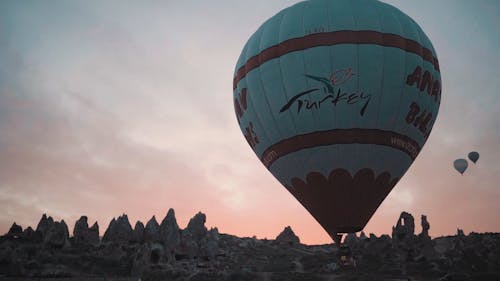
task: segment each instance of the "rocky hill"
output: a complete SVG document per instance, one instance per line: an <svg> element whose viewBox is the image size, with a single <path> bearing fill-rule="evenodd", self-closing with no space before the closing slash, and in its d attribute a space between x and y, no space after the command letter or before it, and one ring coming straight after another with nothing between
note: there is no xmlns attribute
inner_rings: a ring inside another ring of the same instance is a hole
<svg viewBox="0 0 500 281"><path fill-rule="evenodd" d="M101 239L97 222L89 227L87 217L83 216L76 222L72 237L64 220L58 222L44 214L35 230L29 226L25 229L14 223L7 234L0 237L0 280L104 280L199 280L352 280L500 280L500 233L472 233L465 235L462 230L457 230L457 235L432 239L428 234L430 225L425 216L421 217L422 233L415 234L414 217L403 211L392 230L392 235L382 235L348 234L343 243L348 246L353 258L354 264L343 265L339 257L338 248L332 244L311 246L302 244L291 228L287 227L274 240L243 238L221 233L215 228L208 230L205 226L206 216L202 213L195 214L185 229L180 229L176 220L174 210L171 209L159 224L154 215L145 225L138 221L133 228L125 214L111 221Z"/></svg>

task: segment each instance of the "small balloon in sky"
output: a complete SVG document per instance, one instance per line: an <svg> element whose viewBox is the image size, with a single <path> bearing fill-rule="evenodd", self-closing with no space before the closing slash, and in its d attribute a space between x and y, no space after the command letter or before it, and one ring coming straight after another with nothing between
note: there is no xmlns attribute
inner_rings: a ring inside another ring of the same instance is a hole
<svg viewBox="0 0 500 281"><path fill-rule="evenodd" d="M470 160L475 164L479 158L480 157L478 152L474 151L472 153L471 151L468 155L469 160Z"/></svg>
<svg viewBox="0 0 500 281"><path fill-rule="evenodd" d="M468 164L467 160L463 159L456 159L453 164L455 169L460 173L463 175L463 174L466 170L468 166Z"/></svg>

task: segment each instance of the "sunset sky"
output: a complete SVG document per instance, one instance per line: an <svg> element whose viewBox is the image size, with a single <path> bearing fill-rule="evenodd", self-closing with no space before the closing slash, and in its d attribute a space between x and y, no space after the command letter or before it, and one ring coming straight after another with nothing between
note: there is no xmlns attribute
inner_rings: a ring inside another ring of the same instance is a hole
<svg viewBox="0 0 500 281"><path fill-rule="evenodd" d="M302 241L309 244L331 243L331 239L321 227L279 182L261 164L241 134L233 109L232 86L234 66L247 39L264 21L282 9L298 2L281 0L87 1L4 1L0 2L0 234L6 233L12 223L35 227L43 213L65 220L71 229L80 215L88 215L90 224L97 220L102 234L112 218L127 213L132 225L138 220L145 222L155 215L160 222L170 208L174 208L180 226L185 227L190 218L200 210L207 215L207 227L217 226L220 232L244 236L274 238L289 224ZM466 232L500 232L500 25L500 0L432 0L406 1L386 0L416 20L432 41L440 62L443 90L440 112L428 141L412 166L379 208L365 229L365 233L389 233L402 210L415 215L416 231L420 232L420 214L428 215L431 237L455 234L458 226ZM474 150L481 154L478 164L470 166L463 176L453 170L452 162Z"/></svg>

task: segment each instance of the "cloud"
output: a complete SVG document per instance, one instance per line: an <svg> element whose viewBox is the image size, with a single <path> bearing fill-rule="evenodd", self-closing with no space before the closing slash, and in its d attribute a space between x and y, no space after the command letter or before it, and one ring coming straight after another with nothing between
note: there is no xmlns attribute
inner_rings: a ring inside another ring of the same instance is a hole
<svg viewBox="0 0 500 281"><path fill-rule="evenodd" d="M86 214L101 219L129 211L136 217L174 207L187 214L195 212L190 208L204 209L206 202L217 202L211 191L204 174L183 155L173 150L154 148L135 141L128 137L129 126L124 111L134 105L140 107L135 109L139 116L147 115L149 102L143 105L126 101L136 97L124 94L124 108L117 108L85 91L87 84L66 83L64 78L51 77L52 73L11 53L6 55L15 59L5 60L1 70L12 70L0 89L0 130L7 133L1 135L0 164L1 191L0 198L12 204L1 204L5 210L0 218L3 225L14 217L26 218L26 216L16 216L12 213L27 212L48 212L53 215L66 218ZM66 88L75 88L84 90L75 92ZM131 118L133 123L143 121ZM21 206L33 206L23 210ZM191 207L184 207L188 201Z"/></svg>

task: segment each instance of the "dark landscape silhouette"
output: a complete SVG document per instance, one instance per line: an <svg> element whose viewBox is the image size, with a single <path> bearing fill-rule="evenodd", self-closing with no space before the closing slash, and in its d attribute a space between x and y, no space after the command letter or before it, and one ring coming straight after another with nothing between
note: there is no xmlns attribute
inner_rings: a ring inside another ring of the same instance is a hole
<svg viewBox="0 0 500 281"><path fill-rule="evenodd" d="M349 247L357 266L340 266L337 257L338 248L334 244L316 245L303 245L290 227L286 227L275 239L259 239L219 233L216 227L209 230L205 227L206 215L200 212L191 219L185 229L180 229L176 221L174 210L170 209L164 219L159 224L154 215L145 225L139 220L133 228L125 214L110 222L101 238L97 222L89 227L87 217L83 216L75 223L73 235L69 236L68 225L63 221L55 221L45 213L35 229L28 227L24 229L15 223L6 234L0 238L0 280L211 280L500 280L500 233L471 233L467 236L459 228L456 235L431 239L428 233L430 226L426 216L421 216L422 233L415 234L415 223L412 214L402 212L392 230L392 235L380 235L350 234L345 237L343 244Z"/></svg>

